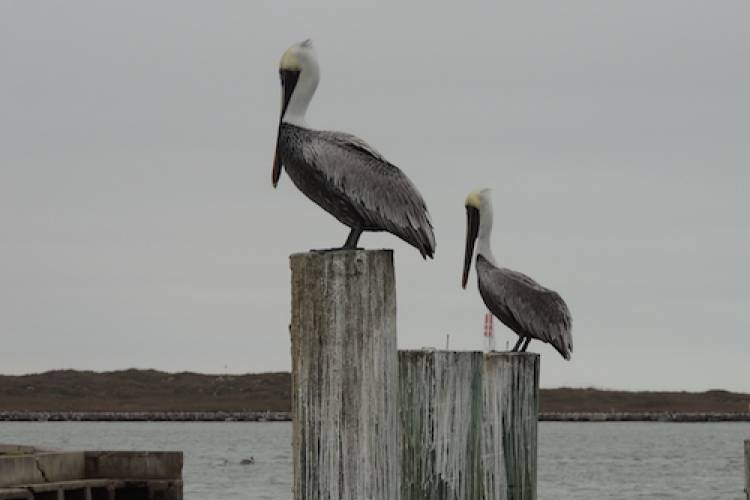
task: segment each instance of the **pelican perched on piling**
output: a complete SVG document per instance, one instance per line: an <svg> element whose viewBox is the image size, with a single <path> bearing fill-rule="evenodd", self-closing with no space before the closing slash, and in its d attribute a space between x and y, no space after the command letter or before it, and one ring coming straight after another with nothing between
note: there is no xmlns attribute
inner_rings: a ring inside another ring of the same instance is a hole
<svg viewBox="0 0 750 500"><path fill-rule="evenodd" d="M281 113L276 150L272 173L272 183L275 188L281 174L282 165L297 188L310 199L351 229L343 248L355 248L363 231L388 231L416 248L423 257L434 257L435 240L430 217L423 199L415 186L403 173L363 140L346 133L310 129L305 122L306 111L319 82L319 68L317 59L311 40L306 40L291 47L283 54L280 64L280 74L282 89Z"/></svg>
<svg viewBox="0 0 750 500"><path fill-rule="evenodd" d="M566 360L570 359L573 348L571 331L572 318L565 302L558 293L542 286L531 278L519 272L504 268L497 267L490 243L493 214L489 188L471 192L466 199L467 221L466 243L462 287L466 288L476 239L479 241L476 260L476 270L480 294L486 306L492 314L520 337L511 351L525 352L532 338L551 344Z"/></svg>

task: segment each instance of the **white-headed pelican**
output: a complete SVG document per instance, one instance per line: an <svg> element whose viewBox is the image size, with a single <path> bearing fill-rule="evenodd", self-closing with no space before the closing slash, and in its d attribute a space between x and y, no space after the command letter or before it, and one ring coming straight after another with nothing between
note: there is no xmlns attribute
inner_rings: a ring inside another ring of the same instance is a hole
<svg viewBox="0 0 750 500"><path fill-rule="evenodd" d="M283 167L299 190L351 230L343 248L355 248L362 231L388 231L416 248L423 257L433 257L436 245L432 225L424 200L414 185L401 171L361 139L346 133L310 129L305 122L305 114L319 81L319 68L317 59L311 40L292 45L283 55L280 64L280 74L282 89L281 115L272 174L273 187L277 185Z"/></svg>
<svg viewBox="0 0 750 500"><path fill-rule="evenodd" d="M493 315L520 337L511 351L525 351L532 338L551 344L566 360L570 359L573 348L571 331L572 317L565 302L558 293L542 286L526 275L506 268L497 267L491 248L490 241L493 218L493 213L489 188L470 193L466 199L467 225L464 267L461 287L466 288L476 239L478 239L476 266L479 292L486 306Z"/></svg>

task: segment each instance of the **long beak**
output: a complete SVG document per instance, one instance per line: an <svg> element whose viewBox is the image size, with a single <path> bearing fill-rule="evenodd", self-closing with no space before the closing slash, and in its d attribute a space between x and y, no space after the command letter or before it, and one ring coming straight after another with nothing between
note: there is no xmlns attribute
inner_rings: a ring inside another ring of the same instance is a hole
<svg viewBox="0 0 750 500"><path fill-rule="evenodd" d="M280 76L282 88L282 96L281 113L279 123L279 130L277 134L277 141L273 163L272 172L272 184L274 188L277 186L281 173L282 165L282 157L279 148L279 138L281 123L298 80L300 72L289 70L280 70Z"/></svg>
<svg viewBox="0 0 750 500"><path fill-rule="evenodd" d="M278 137L277 142L276 150L274 156L272 171L272 186L276 189L281 173L281 169L282 165L281 158L278 148Z"/></svg>
<svg viewBox="0 0 750 500"><path fill-rule="evenodd" d="M479 210L471 206L467 206L467 222L466 241L464 265L462 280L462 288L466 288L476 240L478 234L479 224Z"/></svg>

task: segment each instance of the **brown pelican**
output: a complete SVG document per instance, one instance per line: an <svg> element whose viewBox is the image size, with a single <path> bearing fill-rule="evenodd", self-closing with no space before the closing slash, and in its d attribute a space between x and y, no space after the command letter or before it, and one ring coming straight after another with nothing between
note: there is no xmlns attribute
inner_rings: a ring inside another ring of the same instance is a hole
<svg viewBox="0 0 750 500"><path fill-rule="evenodd" d="M310 199L351 229L343 248L355 248L362 231L388 231L416 248L422 256L434 257L435 241L432 225L424 200L414 185L401 171L361 139L346 133L310 129L305 122L305 113L319 81L319 66L311 40L306 40L291 47L283 54L280 64L280 74L282 89L281 115L272 174L272 183L276 188L283 166L298 189Z"/></svg>
<svg viewBox="0 0 750 500"><path fill-rule="evenodd" d="M489 189L471 192L466 199L467 219L466 245L462 287L466 288L475 242L478 236L479 242L476 261L476 269L480 294L485 304L492 314L520 337L512 350L524 352L532 338L551 344L566 360L570 359L573 348L571 331L572 319L567 306L559 294L542 286L526 275L506 268L497 267L490 245L493 213Z"/></svg>

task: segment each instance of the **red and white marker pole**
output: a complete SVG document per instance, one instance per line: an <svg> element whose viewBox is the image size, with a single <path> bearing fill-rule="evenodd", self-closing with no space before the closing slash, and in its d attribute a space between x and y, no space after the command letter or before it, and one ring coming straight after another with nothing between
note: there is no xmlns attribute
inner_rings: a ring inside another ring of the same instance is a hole
<svg viewBox="0 0 750 500"><path fill-rule="evenodd" d="M494 324L494 318L491 313L487 312L484 317L484 348L485 352L490 352L495 351Z"/></svg>

